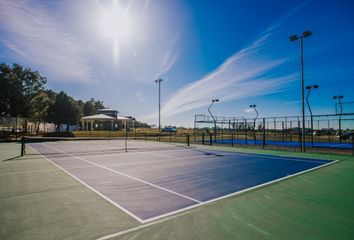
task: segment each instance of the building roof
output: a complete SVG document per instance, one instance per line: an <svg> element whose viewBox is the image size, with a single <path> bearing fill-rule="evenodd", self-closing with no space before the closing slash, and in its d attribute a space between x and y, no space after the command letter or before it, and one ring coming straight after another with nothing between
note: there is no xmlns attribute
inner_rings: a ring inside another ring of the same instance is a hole
<svg viewBox="0 0 354 240"><path fill-rule="evenodd" d="M113 109L103 108L105 109L99 109L96 111L101 112L119 112L117 110Z"/></svg>
<svg viewBox="0 0 354 240"><path fill-rule="evenodd" d="M123 116L117 116L117 119L120 120L129 120L131 119Z"/></svg>
<svg viewBox="0 0 354 240"><path fill-rule="evenodd" d="M82 120L116 120L116 118L103 114L96 114L98 115L94 115L82 117Z"/></svg>
<svg viewBox="0 0 354 240"><path fill-rule="evenodd" d="M96 114L98 115L94 115L82 117L82 120L131 120L130 118L122 116L117 116L116 118L111 116L109 116L105 114Z"/></svg>

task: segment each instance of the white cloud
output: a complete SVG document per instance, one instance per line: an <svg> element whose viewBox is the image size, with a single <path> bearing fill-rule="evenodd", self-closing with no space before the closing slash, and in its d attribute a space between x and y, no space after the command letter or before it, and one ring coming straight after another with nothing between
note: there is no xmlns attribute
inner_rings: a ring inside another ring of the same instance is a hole
<svg viewBox="0 0 354 240"><path fill-rule="evenodd" d="M248 108L243 110L245 111L243 112L250 113L256 111L252 108Z"/></svg>
<svg viewBox="0 0 354 240"><path fill-rule="evenodd" d="M16 58L42 69L45 75L54 76L58 81L79 82L91 83L93 79L90 68L86 62L86 58L79 40L67 32L59 21L54 18L49 9L37 2L29 1L12 1L0 0L0 27L5 33L0 38L1 43L14 53Z"/></svg>
<svg viewBox="0 0 354 240"><path fill-rule="evenodd" d="M136 94L137 101L140 102L144 102L145 100L143 94L144 93L138 92Z"/></svg>

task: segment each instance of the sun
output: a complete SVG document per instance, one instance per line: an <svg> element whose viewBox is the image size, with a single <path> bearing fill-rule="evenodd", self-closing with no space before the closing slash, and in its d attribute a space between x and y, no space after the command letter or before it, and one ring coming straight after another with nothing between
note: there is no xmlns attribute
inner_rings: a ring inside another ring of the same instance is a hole
<svg viewBox="0 0 354 240"><path fill-rule="evenodd" d="M132 20L130 15L129 14L129 7L124 7L120 6L117 0L112 1L112 7L109 9L102 9L101 22L101 26L102 32L104 37L116 39L120 39L122 40L128 37L131 32L132 27Z"/></svg>
<svg viewBox="0 0 354 240"><path fill-rule="evenodd" d="M113 0L109 6L103 6L97 1L99 8L99 15L98 20L99 30L103 38L109 39L112 43L113 53L115 60L119 57L119 54L121 45L128 43L131 39L134 26L133 22L133 18L130 13L130 9L129 5L125 6L121 5L118 0Z"/></svg>

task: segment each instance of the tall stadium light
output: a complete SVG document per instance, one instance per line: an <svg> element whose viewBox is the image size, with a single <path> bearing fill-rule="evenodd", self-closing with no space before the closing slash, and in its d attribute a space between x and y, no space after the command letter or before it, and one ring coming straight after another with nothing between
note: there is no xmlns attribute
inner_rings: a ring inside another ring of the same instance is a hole
<svg viewBox="0 0 354 240"><path fill-rule="evenodd" d="M306 31L301 35L300 36L294 35L290 36L290 41L292 42L298 40L300 40L300 55L301 75L301 90L302 108L302 132L301 151L304 152L305 152L305 112L304 93L304 73L303 54L303 39L312 35L312 32L310 31Z"/></svg>
<svg viewBox="0 0 354 240"><path fill-rule="evenodd" d="M254 119L254 143L256 146L256 121L258 117L258 112L255 104L251 105L249 105L249 106L252 110L253 108L256 113L256 117Z"/></svg>
<svg viewBox="0 0 354 240"><path fill-rule="evenodd" d="M342 107L342 103L341 99L345 98L341 95L337 95L339 96L333 96L334 101L335 100L339 100L338 101L340 107L339 120L339 142L341 143L342 141L341 126L342 110L343 110Z"/></svg>
<svg viewBox="0 0 354 240"><path fill-rule="evenodd" d="M208 111L213 120L214 124L214 141L216 141L216 120L212 114L210 110L210 109L215 102L219 102L219 99L213 99L208 109Z"/></svg>
<svg viewBox="0 0 354 240"><path fill-rule="evenodd" d="M159 121L158 125L159 129L159 134L161 131L161 82L164 80L160 79L155 80L156 83L158 83L159 89L159 95L158 99L159 103L158 105L159 111L159 118L158 122Z"/></svg>
<svg viewBox="0 0 354 240"><path fill-rule="evenodd" d="M310 85L306 86L307 93L306 97L306 101L310 114L310 116L311 120L310 118L311 130L311 144L313 148L313 116L311 108L309 102L309 96L311 92L312 87L314 89L316 89L320 86L316 84L314 85Z"/></svg>

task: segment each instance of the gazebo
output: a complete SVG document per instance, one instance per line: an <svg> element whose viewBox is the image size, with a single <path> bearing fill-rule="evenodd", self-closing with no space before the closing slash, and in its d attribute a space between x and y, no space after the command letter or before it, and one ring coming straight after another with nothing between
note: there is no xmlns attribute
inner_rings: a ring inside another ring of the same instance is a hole
<svg viewBox="0 0 354 240"><path fill-rule="evenodd" d="M82 125L82 129L85 130L109 130L113 131L114 129L118 127L117 123L117 118L103 114L98 114L96 115L86 116L81 118Z"/></svg>

